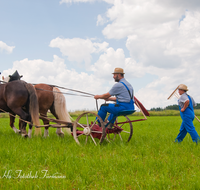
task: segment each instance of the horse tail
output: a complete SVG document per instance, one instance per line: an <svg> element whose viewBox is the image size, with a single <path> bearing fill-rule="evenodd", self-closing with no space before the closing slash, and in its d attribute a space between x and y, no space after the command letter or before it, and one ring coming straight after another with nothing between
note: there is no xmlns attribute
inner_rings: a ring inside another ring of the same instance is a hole
<svg viewBox="0 0 200 190"><path fill-rule="evenodd" d="M54 87L53 88L54 102L54 106L56 114L59 120L62 120L67 122L71 122L71 117L68 112L66 106L66 101L64 96L58 88ZM65 128L67 133L71 132Z"/></svg>
<svg viewBox="0 0 200 190"><path fill-rule="evenodd" d="M40 124L39 117L39 109L38 100L37 96L36 91L32 84L26 83L26 85L25 85L29 93L29 112L30 112L33 123L34 124L37 126L41 125ZM41 128L35 128L35 135L41 134Z"/></svg>
<svg viewBox="0 0 200 190"><path fill-rule="evenodd" d="M64 96L58 88L54 87L53 90L54 100L54 104L56 115L57 115L59 120L62 120L67 122L71 122L71 121L70 117L71 118L67 110L66 105L65 97Z"/></svg>

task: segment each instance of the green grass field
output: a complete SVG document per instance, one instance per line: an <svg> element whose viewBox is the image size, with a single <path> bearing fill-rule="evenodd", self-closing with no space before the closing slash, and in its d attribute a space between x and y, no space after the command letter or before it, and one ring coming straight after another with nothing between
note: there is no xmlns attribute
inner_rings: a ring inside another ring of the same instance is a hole
<svg viewBox="0 0 200 190"><path fill-rule="evenodd" d="M25 139L15 133L9 126L9 122L8 118L0 117L0 145L1 143L0 152L1 157L0 162L0 189L81 189L146 189L200 189L200 146L192 142L191 138L188 134L183 142L179 144L173 143L178 133L181 122L180 116L156 116L148 117L147 121L137 122L133 123L133 136L129 143L122 142L118 139L111 143L104 141L102 145L95 146L93 143L89 143L85 146L78 146L75 142L72 136L67 135L63 138L58 137L55 132L56 130L51 127L48 138L38 137L34 136L30 139ZM197 120L193 120L197 131L200 135L200 124Z"/></svg>

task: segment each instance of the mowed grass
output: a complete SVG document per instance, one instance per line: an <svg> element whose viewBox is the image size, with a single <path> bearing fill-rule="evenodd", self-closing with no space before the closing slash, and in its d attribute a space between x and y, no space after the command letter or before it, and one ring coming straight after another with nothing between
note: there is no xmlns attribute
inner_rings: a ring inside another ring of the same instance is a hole
<svg viewBox="0 0 200 190"><path fill-rule="evenodd" d="M132 138L129 143L121 142L119 139L111 143L104 141L102 145L96 146L92 143L82 146L78 146L75 142L72 136L67 135L63 138L56 136L55 129L50 128L49 137L47 138L33 136L31 139L25 139L15 133L9 126L9 118L0 118L0 153L1 157L0 162L0 189L103 189L193 189L200 189L200 146L192 142L191 138L188 134L183 142L179 144L173 143L178 133L181 122L181 118L177 116L156 116L154 117L148 117L148 121L142 121L133 123L134 132ZM200 135L200 124L195 118L194 122L197 131Z"/></svg>

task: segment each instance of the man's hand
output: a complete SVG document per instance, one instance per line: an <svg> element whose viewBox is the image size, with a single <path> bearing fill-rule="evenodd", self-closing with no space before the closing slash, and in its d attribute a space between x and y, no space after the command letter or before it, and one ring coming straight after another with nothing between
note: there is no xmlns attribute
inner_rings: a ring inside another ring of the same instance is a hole
<svg viewBox="0 0 200 190"><path fill-rule="evenodd" d="M96 99L100 99L100 95L95 95L94 98Z"/></svg>
<svg viewBox="0 0 200 190"><path fill-rule="evenodd" d="M95 95L94 98L97 99L107 99L112 96L108 93L104 93L106 94L99 95Z"/></svg>

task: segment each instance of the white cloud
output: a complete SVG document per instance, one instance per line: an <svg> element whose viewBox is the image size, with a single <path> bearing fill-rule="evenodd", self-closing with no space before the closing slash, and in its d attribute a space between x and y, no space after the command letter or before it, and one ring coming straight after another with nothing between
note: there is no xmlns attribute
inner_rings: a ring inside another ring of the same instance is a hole
<svg viewBox="0 0 200 190"><path fill-rule="evenodd" d="M199 64L200 58L199 54L200 36L200 2L195 0L190 1L184 0L173 1L143 0L139 1L135 0L126 0L122 1L114 0L103 0L113 6L108 9L106 13L97 16L97 25L102 25L108 23L102 32L107 39L116 39L127 38L126 46L130 53L130 57L126 57L123 49L119 48L115 50L111 47L107 48L100 56L96 63L91 68L95 75L96 79L100 79L105 86L107 91L112 85L112 81L110 75L115 67L123 67L126 73L125 76L128 80L135 77L145 81L145 74L148 73L158 78L148 82L146 86L141 86L141 89L135 92L136 97L149 109L153 107L164 107L170 104L177 104L176 99L167 100L167 98L174 89L181 83L188 85L189 91L196 101L200 102L199 92L196 88L200 79L198 72L200 68ZM92 54L90 49L87 54ZM109 81L106 85L104 81Z"/></svg>
<svg viewBox="0 0 200 190"><path fill-rule="evenodd" d="M14 48L16 47L14 46L9 46L5 43L2 41L0 41L0 51L4 52L2 51L4 51L10 54L11 53L12 53Z"/></svg>
<svg viewBox="0 0 200 190"><path fill-rule="evenodd" d="M184 59L188 58L192 60L199 58L199 50L200 40L199 35L200 27L200 3L194 0L189 2L184 0L183 3L179 3L172 1L163 2L153 0L147 1L125 0L123 1L113 1L113 6L107 11L106 15L110 22L102 31L105 37L115 39L127 38L126 46L129 51L132 58L142 63L146 66L154 65L154 66L162 68L172 68L180 65ZM102 20L99 14L97 22Z"/></svg>
<svg viewBox="0 0 200 190"><path fill-rule="evenodd" d="M16 70L20 73L18 74L23 75L22 81L23 79L27 82L35 84L40 83L50 84L81 91L90 93L95 94L102 88L102 84L100 79L96 78L96 76L91 74L91 75L83 72L79 73L74 70L75 69L70 70L65 66L64 60L55 55L54 54L54 58L52 62L41 60L40 59L34 60L24 59L19 61L15 61L12 68L2 72L2 76L12 75ZM92 96L91 98L79 96L66 95L66 101L68 110L74 111L75 110L85 110L83 109L91 110L95 110L96 104L94 99ZM70 91L62 90L60 91L71 93L76 93Z"/></svg>
<svg viewBox="0 0 200 190"><path fill-rule="evenodd" d="M200 41L200 12L192 12L186 11L185 18L180 22L180 26L177 29L176 35L172 36L166 48L166 52L165 50L166 55L177 55L183 58L197 56L199 57Z"/></svg>
<svg viewBox="0 0 200 190"><path fill-rule="evenodd" d="M126 37L126 36L134 34L137 30L144 30L148 31L150 29L155 27L155 26L160 24L169 22L176 17L176 10L175 13L171 10L170 12L165 8L151 0L149 1L135 1L137 0L130 1L127 0L123 1L116 1L114 5L107 11L107 16L110 21L112 21L112 23L107 25L103 30L103 34L108 38L113 38L118 39Z"/></svg>
<svg viewBox="0 0 200 190"><path fill-rule="evenodd" d="M156 0L155 3L162 5L162 6L168 8L166 9L170 8L175 7L173 8L178 8L184 11L187 9L190 10L190 9L195 10L199 10L200 6L200 2L197 0L189 0L191 1L185 0L179 0L173 1L175 0L162 1Z"/></svg>
<svg viewBox="0 0 200 190"><path fill-rule="evenodd" d="M147 31L152 30L156 27L157 28L161 25L176 21L177 23L184 14L186 10L193 11L200 10L200 4L198 1L194 0L188 2L187 0L181 1L171 1L149 0L150 1L142 0L141 1L135 0L125 0L123 1L113 1L113 6L106 12L107 18L112 22L104 28L103 33L107 38L111 38L118 39L126 37L130 35L137 34L137 32L142 31L149 32Z"/></svg>
<svg viewBox="0 0 200 190"><path fill-rule="evenodd" d="M62 55L67 57L69 61L82 64L84 62L87 67L91 65L89 74L83 72L79 73L75 69L68 69L64 60L55 55L52 62L42 60L32 60L26 59L14 62L12 69L3 72L11 75L17 69L25 80L36 83L42 82L59 85L70 88L84 91L95 94L107 92L113 84L112 73L115 67L122 67L125 71L125 76L127 80L135 80L140 81L141 88L135 92L136 97L149 109L153 107L162 107L176 103L176 99L168 100L166 99L176 87L181 83L187 84L190 93L198 103L200 100L198 87L200 78L199 72L200 68L200 57L199 53L200 45L200 0L176 0L161 1L159 0L103 0L111 5L106 12L95 16L97 20L96 24L97 26L106 24L102 32L106 39L112 39L110 45L102 39L105 42L99 43L96 39L66 38L56 38L51 41L49 46L60 49ZM91 109L95 107L95 100L79 97L66 96L69 109ZM111 43L123 38L126 40L126 47L131 55L125 56L125 50L121 48L120 43L117 48L111 47ZM94 2L89 0L61 0L60 3L73 3ZM91 61L94 56L100 56L93 65ZM145 77L149 75L157 77L148 81Z"/></svg>
<svg viewBox="0 0 200 190"><path fill-rule="evenodd" d="M141 87L141 89L136 92L135 96L149 109L153 107L165 107L168 105L177 104L177 99L174 97L169 100L167 100L168 97L179 84L185 84L187 85L189 89L188 94L189 94L194 98L196 102L200 102L199 92L198 88L199 84L200 76L198 73L200 69L200 65L199 63L200 59L198 60L192 64L188 62L186 62L178 67L173 69L165 69L153 67L146 67L146 68L145 72L157 75L158 79L154 80L153 82L149 82L148 86Z"/></svg>
<svg viewBox="0 0 200 190"><path fill-rule="evenodd" d="M83 62L84 61L88 66L90 63L92 58L91 54L96 53L98 53L107 49L107 46L110 45L106 42L101 43L93 42L89 39L74 38L72 39L62 39L58 37L58 38L51 40L49 47L55 47L59 48L63 55L63 56L67 56L69 61L75 61L79 63Z"/></svg>
<svg viewBox="0 0 200 190"><path fill-rule="evenodd" d="M186 11L185 18L179 23L181 24L172 22L167 24L159 25L153 29L149 29L148 31L142 30L138 31L137 34L132 35L128 36L126 45L130 52L131 56L135 59L141 61L145 65L153 65L157 67L170 68L176 67L180 65L185 59L189 59L193 62L196 59L200 58L199 52L200 46L200 12L194 12L194 13Z"/></svg>
<svg viewBox="0 0 200 190"><path fill-rule="evenodd" d="M134 78L143 76L144 72L142 65L135 62L136 61L130 58L125 58L124 52L123 49L119 48L116 51L112 48L108 48L106 52L101 55L100 56L98 60L91 68L91 69L94 73L94 75L98 77L103 79L110 80L111 76L111 72L112 74L114 70L114 68L119 67L123 68L126 73L126 76L129 76L130 78Z"/></svg>
<svg viewBox="0 0 200 190"><path fill-rule="evenodd" d="M100 25L104 25L107 21L107 19L101 15L99 15L98 14L97 19L96 25L99 26Z"/></svg>

